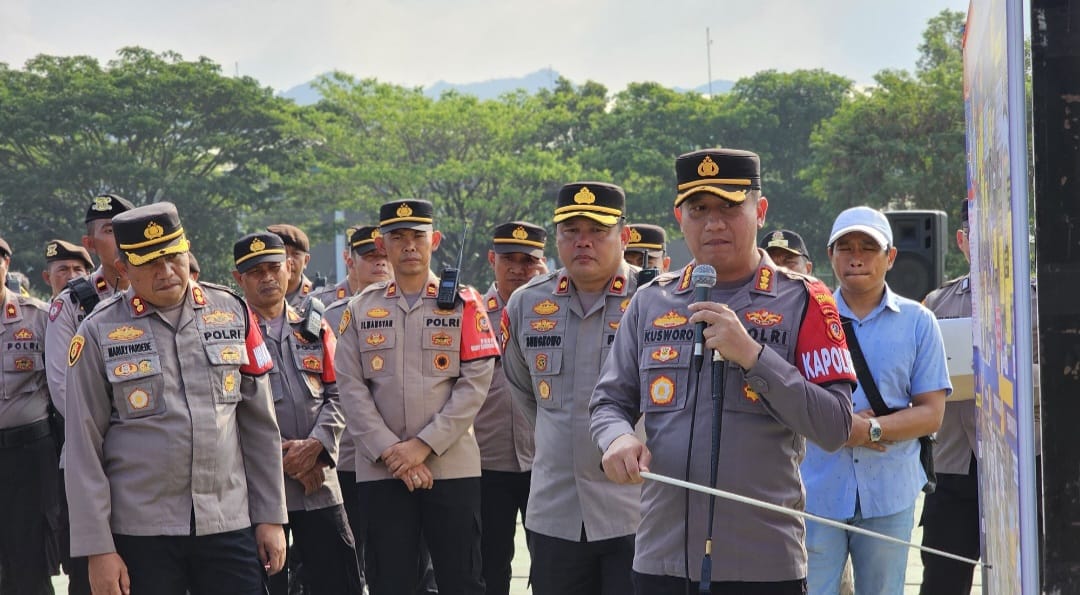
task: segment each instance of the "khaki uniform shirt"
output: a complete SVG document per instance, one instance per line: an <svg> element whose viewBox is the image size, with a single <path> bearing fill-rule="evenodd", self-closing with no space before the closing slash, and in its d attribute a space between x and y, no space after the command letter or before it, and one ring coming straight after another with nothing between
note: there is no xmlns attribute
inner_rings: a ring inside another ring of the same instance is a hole
<svg viewBox="0 0 1080 595"><path fill-rule="evenodd" d="M34 298L20 295L10 290L3 290L3 311L0 315L0 341L3 366L0 376L0 429L12 428L36 422L47 418L49 399L49 388L46 378L44 351L44 339L47 321L47 309L44 303Z"/></svg>
<svg viewBox="0 0 1080 595"><path fill-rule="evenodd" d="M852 412L851 391L856 379L832 295L819 281L778 268L760 251L762 259L758 270L746 284L713 288L712 298L727 304L737 314L750 335L765 346L753 368L744 372L737 364L725 361L722 425L716 488L802 511L805 497L799 470L807 437L828 450L838 450L849 437ZM682 270L666 273L634 295L597 384L591 405L593 438L604 452L617 437L633 431L633 423L643 414L652 472L709 486L713 405L711 398L711 361L707 358L697 379L690 378L694 333L689 306L693 301L692 263ZM807 570L803 520L717 498L713 530L712 579L718 581L784 581L805 578ZM642 487L642 519L636 540L634 570L648 575L685 576L684 537L686 490L647 480ZM691 492L689 518L689 566L692 580L700 580L709 497ZM688 448L691 452L689 478L686 474Z"/></svg>
<svg viewBox="0 0 1080 595"><path fill-rule="evenodd" d="M977 409L975 398L955 399L971 395L955 395L946 401L944 414L941 426L936 434L937 440L934 450L934 463L936 473L967 475L976 444L976 431ZM940 288L927 295L923 303L929 309L940 319L972 317L972 299L969 275L965 275L947 283Z"/></svg>
<svg viewBox="0 0 1080 595"><path fill-rule="evenodd" d="M282 324L279 333L270 333L266 321L260 319L259 324L274 365L269 375L276 416L283 440L317 439L325 449L321 458L332 466L337 463L338 441L344 428L344 416L340 406L333 362L336 341L333 333L324 325L322 340L309 342L300 332L302 319L294 309L286 304L285 313L287 324ZM343 503L337 476L332 469L324 468L325 483L312 494L306 496L302 483L286 476L284 480L288 509L292 511L321 509Z"/></svg>
<svg viewBox="0 0 1080 595"><path fill-rule="evenodd" d="M355 473L356 463L355 455L356 448L350 433L346 430L340 435L337 459L337 469L351 473ZM337 335L342 317L348 304L348 299L338 300L327 306L323 318L328 328ZM338 401L341 408L344 422L344 409Z"/></svg>
<svg viewBox="0 0 1080 595"><path fill-rule="evenodd" d="M76 333L77 328L87 314L70 290L65 289L53 299L49 309L49 322L45 334L46 367L50 391L54 406L60 414L66 417L66 376L68 369L66 356L71 339ZM89 278L95 289L100 303L117 293L117 289L105 278L103 269L99 267Z"/></svg>
<svg viewBox="0 0 1080 595"><path fill-rule="evenodd" d="M504 370L513 396L528 417L535 421L535 452L525 526L532 531L564 540L580 541L583 525L588 541L596 541L634 534L639 522L640 486L615 484L607 479L601 467L601 452L590 437L588 405L602 365L608 355L617 329L636 287L636 270L623 262L605 291L587 312L583 310L576 290L565 269L536 277L512 295L503 313L505 343Z"/></svg>
<svg viewBox="0 0 1080 595"><path fill-rule="evenodd" d="M519 406L513 401L500 361L496 364L487 398L476 416L474 427L481 454L481 465L484 470L507 472L523 472L531 470L534 451L533 427ZM494 284L483 298L489 319L500 321L504 305Z"/></svg>
<svg viewBox="0 0 1080 595"><path fill-rule="evenodd" d="M297 309L301 308L307 297L312 293L314 285L312 281L304 275L302 273L301 281L296 291L290 293L285 296L286 301L292 306Z"/></svg>
<svg viewBox="0 0 1080 595"><path fill-rule="evenodd" d="M347 278L333 286L322 287L312 293L313 297L318 298L326 307L334 302L351 296L350 286Z"/></svg>
<svg viewBox="0 0 1080 595"><path fill-rule="evenodd" d="M473 421L489 390L495 359L499 354L498 344L478 294L471 288L465 288L452 310L441 310L436 303L438 277L429 272L429 284L412 306L393 281L369 285L360 295L350 300L341 321L335 363L348 429L357 445L356 472L358 482L394 479L379 457L388 447L415 436L432 448L433 453L425 462L437 480L480 476L479 450L472 429Z"/></svg>
<svg viewBox="0 0 1080 595"><path fill-rule="evenodd" d="M278 424L266 375L273 365L257 326L250 323L250 311L239 297L221 286L191 283L182 304L176 329L156 309L129 289L100 304L83 322L68 351L67 480L72 556L84 556L115 551L112 533L139 536L206 535L242 529L261 523L283 524L287 521Z"/></svg>

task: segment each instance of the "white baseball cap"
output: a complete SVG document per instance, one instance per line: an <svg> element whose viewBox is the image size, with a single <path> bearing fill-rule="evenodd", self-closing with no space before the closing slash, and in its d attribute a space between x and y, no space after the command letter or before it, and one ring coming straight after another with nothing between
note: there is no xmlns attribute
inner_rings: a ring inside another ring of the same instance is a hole
<svg viewBox="0 0 1080 595"><path fill-rule="evenodd" d="M880 211L864 206L860 206L847 209L840 213L834 222L828 242L830 248L841 236L854 232L860 232L865 233L875 239L883 249L889 248L893 242L893 238L891 226L885 215Z"/></svg>

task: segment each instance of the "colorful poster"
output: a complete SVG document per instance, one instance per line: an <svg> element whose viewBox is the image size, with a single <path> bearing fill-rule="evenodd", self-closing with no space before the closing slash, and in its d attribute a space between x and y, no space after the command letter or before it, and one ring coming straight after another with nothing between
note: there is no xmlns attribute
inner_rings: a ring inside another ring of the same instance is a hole
<svg viewBox="0 0 1080 595"><path fill-rule="evenodd" d="M1020 0L972 0L969 10L964 51L964 90L967 125L967 154L970 209L976 399L979 408L978 439L984 561L991 567L983 573L985 592L993 594L1034 594L1038 592L1035 498L1031 307L1027 212L1027 153L1023 75L1022 17Z"/></svg>

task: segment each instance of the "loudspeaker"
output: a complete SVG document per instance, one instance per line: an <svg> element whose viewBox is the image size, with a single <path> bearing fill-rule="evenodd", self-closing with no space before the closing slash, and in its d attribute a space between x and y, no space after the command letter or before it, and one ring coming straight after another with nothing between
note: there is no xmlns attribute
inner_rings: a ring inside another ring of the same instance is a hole
<svg viewBox="0 0 1080 595"><path fill-rule="evenodd" d="M885 215L891 224L897 255L893 267L886 275L886 281L894 292L911 299L921 301L926 295L944 282L945 266L945 257L949 244L946 212L937 210L886 211Z"/></svg>

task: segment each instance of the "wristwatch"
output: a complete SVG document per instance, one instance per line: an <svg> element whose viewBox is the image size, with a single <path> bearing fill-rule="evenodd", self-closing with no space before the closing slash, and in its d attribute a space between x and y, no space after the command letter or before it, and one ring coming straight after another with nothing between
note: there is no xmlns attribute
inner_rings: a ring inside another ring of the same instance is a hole
<svg viewBox="0 0 1080 595"><path fill-rule="evenodd" d="M875 443L880 441L882 437L882 429L878 421L874 418L868 418L869 426L869 437L870 441Z"/></svg>

